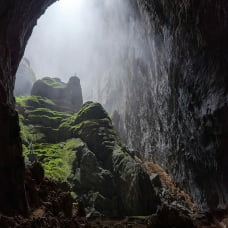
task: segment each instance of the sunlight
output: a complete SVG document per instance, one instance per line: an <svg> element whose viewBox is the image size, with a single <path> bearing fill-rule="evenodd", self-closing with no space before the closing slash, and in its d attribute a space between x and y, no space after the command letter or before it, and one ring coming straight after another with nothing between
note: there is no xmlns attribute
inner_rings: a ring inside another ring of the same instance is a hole
<svg viewBox="0 0 228 228"><path fill-rule="evenodd" d="M64 10L71 10L77 8L75 7L80 7L81 4L83 0L63 0L59 1L59 6Z"/></svg>

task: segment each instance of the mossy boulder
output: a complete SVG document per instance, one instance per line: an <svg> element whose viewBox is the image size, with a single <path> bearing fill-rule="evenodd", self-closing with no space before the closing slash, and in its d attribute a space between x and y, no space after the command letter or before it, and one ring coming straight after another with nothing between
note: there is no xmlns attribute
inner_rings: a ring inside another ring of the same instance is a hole
<svg viewBox="0 0 228 228"><path fill-rule="evenodd" d="M59 78L54 78L46 77L35 82L31 91L31 95L45 97L53 101L57 106L59 111L66 111L77 112L80 108L83 102L82 96L82 92L80 83L80 79L74 76L69 79L68 83L66 83L62 82Z"/></svg>

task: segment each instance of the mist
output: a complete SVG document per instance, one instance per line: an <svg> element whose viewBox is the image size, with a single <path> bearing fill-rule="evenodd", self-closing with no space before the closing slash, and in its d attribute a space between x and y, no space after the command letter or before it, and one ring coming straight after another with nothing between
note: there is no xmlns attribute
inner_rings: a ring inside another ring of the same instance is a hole
<svg viewBox="0 0 228 228"><path fill-rule="evenodd" d="M47 9L44 15L38 21L37 25L34 29L25 51L24 57L28 58L37 78L41 78L46 76L62 78L60 80L67 81L72 75L77 75L81 80L83 95L84 100L95 100L100 101L97 91L100 90L99 83L105 79L114 77L118 80L127 74L127 66L126 61L132 55L136 58L146 59L145 42L142 36L143 32L137 17L128 1L122 0L60 0ZM111 86L115 86L114 82Z"/></svg>

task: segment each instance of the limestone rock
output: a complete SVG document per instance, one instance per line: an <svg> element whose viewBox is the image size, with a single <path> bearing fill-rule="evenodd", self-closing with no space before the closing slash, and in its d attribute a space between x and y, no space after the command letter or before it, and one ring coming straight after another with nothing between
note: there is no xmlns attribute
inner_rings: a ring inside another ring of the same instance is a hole
<svg viewBox="0 0 228 228"><path fill-rule="evenodd" d="M132 215L147 215L155 211L160 202L153 188L148 175L144 170L141 165L134 160L125 146L121 142L114 130L110 119L107 113L99 103L87 102L82 107L80 111L72 118L66 121L70 129L72 135L81 139L84 142L77 147L77 161L75 164L75 170L80 170L80 175L77 174L78 177L75 186L76 193L78 184L80 183L80 189L79 194L83 195L87 202L87 206L93 207L98 211L103 214L111 216ZM105 208L97 205L109 205ZM88 195L88 190L90 190L90 194Z"/></svg>
<svg viewBox="0 0 228 228"><path fill-rule="evenodd" d="M60 79L47 77L44 78L35 82L31 91L31 95L45 97L53 101L58 107L60 111L68 111L77 112L80 108L83 102L82 95L81 87L79 78L75 76L74 76L69 79L68 83L63 83Z"/></svg>
<svg viewBox="0 0 228 228"><path fill-rule="evenodd" d="M14 95L17 96L26 96L30 95L31 91L33 85L36 80L36 78L35 74L30 65L29 59L23 58L20 64L16 75L16 79L14 91Z"/></svg>

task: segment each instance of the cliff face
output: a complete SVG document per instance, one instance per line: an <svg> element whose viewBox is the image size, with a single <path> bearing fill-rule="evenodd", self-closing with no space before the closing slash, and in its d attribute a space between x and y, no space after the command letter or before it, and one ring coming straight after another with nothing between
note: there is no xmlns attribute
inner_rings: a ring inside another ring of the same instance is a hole
<svg viewBox="0 0 228 228"><path fill-rule="evenodd" d="M0 84L0 124L1 128L0 133L0 181L1 185L0 196L0 211L3 211L7 213L14 213L15 211L26 212L27 208L24 189L24 164L22 154L21 141L19 135L18 115L15 111L13 93L14 84L16 71L23 54L25 46L35 24L37 19L52 2L55 1L51 0L32 1L28 0L18 1L14 0L6 1L5 0L0 2L0 16L1 20L0 33Z"/></svg>
<svg viewBox="0 0 228 228"><path fill-rule="evenodd" d="M16 78L14 91L14 95L17 96L26 96L30 95L31 91L33 85L36 80L36 76L32 68L31 68L29 60L25 58L23 58L22 61L21 61L16 74Z"/></svg>
<svg viewBox="0 0 228 228"><path fill-rule="evenodd" d="M155 95L150 109L146 108L146 113L150 113L151 117L147 118L148 121L154 120L153 116L158 116L157 123L149 131L152 139L151 148L150 154L170 172L179 183L187 188L200 208L214 208L218 206L226 205L228 185L227 172L227 165L228 158L226 150L228 133L227 128L228 106L227 101L228 97L227 59L227 48L228 28L227 19L228 5L226 1L173 1L169 3L157 1L144 1L138 0L139 9L145 23L145 27L149 37L156 37L148 39L153 61L155 72L151 74L157 79L157 86L151 80L150 92L158 91ZM145 98L149 100L149 94Z"/></svg>
<svg viewBox="0 0 228 228"><path fill-rule="evenodd" d="M228 4L224 1L169 1L150 1L138 0L133 6L135 13L139 17L144 28L144 37L148 52L146 60L132 53L126 58L128 73L122 78L118 80L109 77L103 85L102 95L98 96L110 112L114 113L114 121L122 136L132 148L143 152L144 157L155 161L163 166L169 172L180 185L184 187L190 192L200 209L214 208L226 205L227 201L228 180L227 173L227 163L228 159L226 150L228 139L227 123L228 109L227 101L228 97L227 62L227 49L228 27L227 20ZM114 95L121 95L118 101L109 99ZM115 82L115 89L110 89Z"/></svg>

